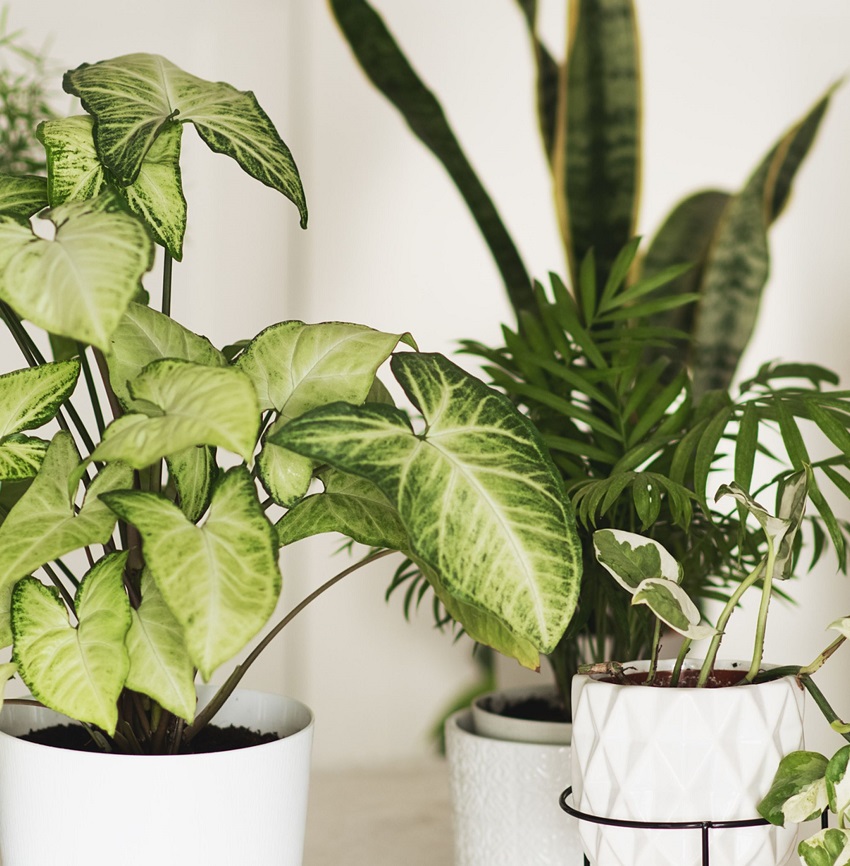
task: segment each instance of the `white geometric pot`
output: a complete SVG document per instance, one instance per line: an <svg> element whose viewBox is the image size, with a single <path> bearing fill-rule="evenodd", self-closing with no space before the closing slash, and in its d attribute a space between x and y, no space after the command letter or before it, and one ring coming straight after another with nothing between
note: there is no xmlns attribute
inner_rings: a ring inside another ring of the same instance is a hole
<svg viewBox="0 0 850 866"><path fill-rule="evenodd" d="M4 866L146 866L157 863L172 864L302 866L313 721L311 710L293 699L238 689L215 718L217 725L239 725L287 736L275 742L228 752L179 756L133 756L77 752L30 743L16 737L35 728L67 723L67 718L41 708L7 705L0 714L0 859ZM213 690L201 687L201 701L209 698Z"/></svg>
<svg viewBox="0 0 850 866"><path fill-rule="evenodd" d="M582 857L576 822L559 809L558 797L569 781L570 749L568 745L516 742L483 736L475 731L470 709L451 715L446 724L446 743L454 824L455 866L516 866L521 863L539 866L579 866Z"/></svg>
<svg viewBox="0 0 850 866"><path fill-rule="evenodd" d="M767 792L780 760L785 754L803 747L803 693L792 677L753 686L714 688L660 688L620 685L577 675L573 681L572 803L579 811L600 817L646 822L731 821L758 818L756 805ZM700 830L624 829L580 821L580 835L589 860L596 866L699 866L702 862ZM793 852L797 828L758 827L741 829L710 829L710 866L777 866L787 863ZM632 662L627 667L647 671L647 662ZM719 663L715 667L740 667L740 662ZM659 669L671 670L673 661L659 663ZM688 661L687 667L700 667L700 661Z"/></svg>

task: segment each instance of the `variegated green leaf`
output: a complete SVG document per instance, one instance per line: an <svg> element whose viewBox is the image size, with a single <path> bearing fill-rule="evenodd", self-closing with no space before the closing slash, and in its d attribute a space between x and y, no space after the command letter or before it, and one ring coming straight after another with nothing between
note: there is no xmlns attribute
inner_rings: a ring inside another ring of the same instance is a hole
<svg viewBox="0 0 850 866"><path fill-rule="evenodd" d="M291 507L307 494L313 475L314 461L301 455L272 443L265 439L257 458L257 471L262 484L275 503L282 506ZM282 426L277 423L270 428L270 435Z"/></svg>
<svg viewBox="0 0 850 866"><path fill-rule="evenodd" d="M55 239L38 238L28 226L21 225L10 218L0 218L0 296L22 317L51 332L108 350L109 337L138 289L142 275L153 265L153 246L145 229L137 219L125 213L102 211L103 201L99 198L87 202L62 205L47 213L56 226Z"/></svg>
<svg viewBox="0 0 850 866"><path fill-rule="evenodd" d="M850 639L850 616L845 616L835 621L828 626L829 629L832 629L837 631L845 637Z"/></svg>
<svg viewBox="0 0 850 866"><path fill-rule="evenodd" d="M43 122L38 127L37 134L46 151L49 171L48 190L50 205L55 206L72 201L83 201L96 197L106 185L104 170L97 156L93 138L93 120L87 115L76 115Z"/></svg>
<svg viewBox="0 0 850 866"><path fill-rule="evenodd" d="M169 500L156 494L133 491L119 491L102 497L119 516L137 527L142 537L145 560L165 602L183 629L187 648L194 663L206 681L217 667L241 650L265 623L275 608L281 586L275 535L260 506L250 474L244 467L237 467L223 474L214 491L208 513L202 524L196 526Z"/></svg>
<svg viewBox="0 0 850 866"><path fill-rule="evenodd" d="M47 179L42 177L32 176L17 176L0 174L0 216L9 217L25 223L37 212L48 206Z"/></svg>
<svg viewBox="0 0 850 866"><path fill-rule="evenodd" d="M126 186L136 181L145 158L156 139L172 121L193 123L201 137L212 150L231 156L249 174L288 197L300 210L302 227L307 225L307 211L302 184L290 151L251 92L240 92L228 84L205 81L185 72L164 58L149 54L132 54L93 64L84 64L66 74L63 81L64 90L80 98L84 107L95 119L95 141L100 158L121 185Z"/></svg>
<svg viewBox="0 0 850 866"><path fill-rule="evenodd" d="M133 399L147 405L149 412L157 411L162 414L126 414L112 422L91 457L93 461L122 461L137 469L150 465L158 459L196 445L207 445L223 447L249 461L253 454L260 425L260 416L253 387L245 375L233 368L208 367L176 359L164 359L150 363L129 385Z"/></svg>
<svg viewBox="0 0 850 866"><path fill-rule="evenodd" d="M19 434L13 434L0 441L0 481L18 481L36 476L41 466L48 447L48 443L40 439Z"/></svg>
<svg viewBox="0 0 850 866"><path fill-rule="evenodd" d="M845 826L850 818L850 775L848 775L848 762L850 762L850 744L837 751L830 760L825 773L826 787L830 810L838 816L838 821L841 826Z"/></svg>
<svg viewBox="0 0 850 866"><path fill-rule="evenodd" d="M758 521L766 535L770 537L775 549L781 541L784 536L791 528L790 520L772 515L734 482L720 486L717 491L715 499L718 500L725 496L729 495L742 505Z"/></svg>
<svg viewBox="0 0 850 866"><path fill-rule="evenodd" d="M674 557L657 541L637 534L620 530L605 529L594 532L593 537L594 550L597 560L629 594L634 594L642 582L649 578L661 578L678 583L682 580L682 567Z"/></svg>
<svg viewBox="0 0 850 866"><path fill-rule="evenodd" d="M440 355L402 353L393 357L392 368L406 394L424 418L425 432L414 434L406 415L393 407L373 403L358 407L341 403L323 407L291 421L274 438L279 444L375 483L398 511L415 557L437 576L444 593L497 619L503 629L542 652L551 652L570 620L577 598L580 570L580 552L572 513L558 474L535 429L504 396L494 392Z"/></svg>
<svg viewBox="0 0 850 866"><path fill-rule="evenodd" d="M218 468L215 462L213 450L206 446L194 446L165 456L171 478L178 493L180 508L190 521L196 522L206 510L209 504Z"/></svg>
<svg viewBox="0 0 850 866"><path fill-rule="evenodd" d="M848 866L850 862L850 830L833 828L829 828L821 831L811 837L800 842L798 849L798 853L803 863L807 866Z"/></svg>
<svg viewBox="0 0 850 866"><path fill-rule="evenodd" d="M656 617L683 636L692 640L703 640L716 634L716 629L706 625L699 625L701 617L699 610L681 587L673 581L661 578L649 578L641 582L632 598L632 605L644 604L649 607Z"/></svg>
<svg viewBox="0 0 850 866"><path fill-rule="evenodd" d="M774 576L779 579L789 579L792 575L794 552L794 540L802 523L807 501L809 471L805 468L788 477L780 488L777 515L789 522L789 527L780 540L777 548L774 569Z"/></svg>
<svg viewBox="0 0 850 866"><path fill-rule="evenodd" d="M0 375L0 438L22 431L35 429L52 420L61 405L73 392L80 372L80 365L77 360L42 364L37 367L23 369Z"/></svg>
<svg viewBox="0 0 850 866"><path fill-rule="evenodd" d="M282 517L277 526L279 545L285 545L320 533L338 532L368 546L409 552L409 541L398 512L378 487L366 479L329 469L322 472L320 477L325 487L324 492L306 497Z"/></svg>
<svg viewBox="0 0 850 866"><path fill-rule="evenodd" d="M828 759L819 753L807 751L795 751L783 757L777 770L768 793L758 805L758 812L766 821L779 826L784 826L786 821L793 823L801 823L816 818L827 805L827 795L825 777Z"/></svg>
<svg viewBox="0 0 850 866"><path fill-rule="evenodd" d="M196 696L194 684L194 669L183 638L183 630L165 603L149 572L142 573L141 587L142 601L140 606L132 611L132 623L127 634L126 643L129 656L129 670L126 680L127 688L151 697L165 709L190 723L193 721L196 707Z"/></svg>
<svg viewBox="0 0 850 866"><path fill-rule="evenodd" d="M132 486L132 472L128 467L117 463L106 467L99 472L87 490L82 506L77 512L69 492L69 480L78 475L79 457L71 436L63 431L53 437L39 473L26 492L13 507L0 527L0 643L8 645L11 635L8 619L12 588L16 581L43 565L71 551L93 544L105 544L111 537L116 520L114 514L99 498L100 493Z"/></svg>
<svg viewBox="0 0 850 866"><path fill-rule="evenodd" d="M129 659L124 641L131 623L130 606L123 585L123 572L128 553L122 552L108 555L94 566L81 583L75 598L76 628L70 624L67 609L56 591L33 578L25 578L15 586L12 605L12 626L15 640L13 657L22 678L35 698L48 707L75 719L95 725L112 735L117 723L117 701L125 682L129 668Z"/></svg>
<svg viewBox="0 0 850 866"><path fill-rule="evenodd" d="M107 359L111 386L122 405L129 411L144 412L144 407L133 402L127 383L136 378L149 363L165 358L176 358L208 366L226 367L227 361L223 354L206 338L193 333L168 316L158 312L143 304L130 303L114 331L110 343Z"/></svg>

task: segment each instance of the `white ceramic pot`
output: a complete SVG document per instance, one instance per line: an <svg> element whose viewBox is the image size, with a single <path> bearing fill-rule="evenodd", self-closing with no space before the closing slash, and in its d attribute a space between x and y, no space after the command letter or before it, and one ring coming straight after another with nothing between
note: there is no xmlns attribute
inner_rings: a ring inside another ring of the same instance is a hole
<svg viewBox="0 0 850 866"><path fill-rule="evenodd" d="M32 729L66 723L68 719L45 709L7 705L0 714L0 858L4 866L149 866L154 863L214 866L301 866L306 816L313 719L310 709L293 699L238 689L214 719L221 725L234 724L286 736L275 742L228 752L181 756L131 756L77 752L29 743L16 737ZM213 690L201 689L202 702Z"/></svg>
<svg viewBox="0 0 850 866"><path fill-rule="evenodd" d="M496 739L543 744L569 745L571 737L571 724L567 722L543 721L516 718L503 714L507 707L527 699L538 699L555 703L557 693L552 685L525 685L493 691L478 697L471 704L474 728L477 734Z"/></svg>
<svg viewBox="0 0 850 866"><path fill-rule="evenodd" d="M454 824L455 866L515 866L528 863L537 866L580 866L582 857L576 822L560 810L557 799L569 780L570 748L565 744L519 742L482 735L475 730L471 710L464 710L451 716L446 723L446 741Z"/></svg>
<svg viewBox="0 0 850 866"><path fill-rule="evenodd" d="M572 766L573 805L586 814L623 820L662 822L749 820L758 817L756 805L767 792L781 757L803 746L803 693L792 677L761 685L705 689L674 689L627 686L597 681L585 676L574 677L572 693L573 719ZM702 862L700 830L657 830L616 828L580 821L580 835L590 862L596 866L699 866ZM797 828L756 827L743 829L712 829L709 833L711 866L781 866L792 856ZM628 664L645 672L646 661ZM738 662L720 663L717 667L738 667ZM659 668L670 670L673 661L660 663ZM697 660L687 666L700 667Z"/></svg>

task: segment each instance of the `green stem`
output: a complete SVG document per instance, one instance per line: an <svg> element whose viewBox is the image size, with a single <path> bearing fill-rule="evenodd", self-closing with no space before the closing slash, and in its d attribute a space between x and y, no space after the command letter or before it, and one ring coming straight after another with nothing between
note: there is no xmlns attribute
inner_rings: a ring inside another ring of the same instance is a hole
<svg viewBox="0 0 850 866"><path fill-rule="evenodd" d="M57 573L51 567L46 563L41 566L50 579L51 583L56 587L71 610L75 610L74 604L74 600Z"/></svg>
<svg viewBox="0 0 850 866"><path fill-rule="evenodd" d="M173 261L172 257L167 250L164 255L163 268L162 299L162 312L167 316L171 316L172 281Z"/></svg>
<svg viewBox="0 0 850 866"><path fill-rule="evenodd" d="M60 558L53 561L63 573L68 580L73 584L75 588L79 587L80 582L76 576L64 562Z"/></svg>
<svg viewBox="0 0 850 866"><path fill-rule="evenodd" d="M656 617L653 633L649 669L647 677L645 681L646 685L651 685L655 680L657 673L658 656L661 638L661 620Z"/></svg>
<svg viewBox="0 0 850 866"><path fill-rule="evenodd" d="M102 438L105 428L105 423L99 400L93 375L84 344L77 342L78 349L81 365L93 412L99 436Z"/></svg>
<svg viewBox="0 0 850 866"><path fill-rule="evenodd" d="M821 653L808 665L800 669L799 676L810 676L820 669L823 665L846 640L846 636L842 635L837 638Z"/></svg>
<svg viewBox="0 0 850 866"><path fill-rule="evenodd" d="M677 687L679 682L682 666L692 643L691 639L686 638L683 642L677 657L672 673L671 680L671 687Z"/></svg>
<svg viewBox="0 0 850 866"><path fill-rule="evenodd" d="M742 682L751 683L757 674L762 663L768 612L771 598L774 569L776 552L773 538L766 533L768 545L767 558L755 637L752 662L749 671Z"/></svg>

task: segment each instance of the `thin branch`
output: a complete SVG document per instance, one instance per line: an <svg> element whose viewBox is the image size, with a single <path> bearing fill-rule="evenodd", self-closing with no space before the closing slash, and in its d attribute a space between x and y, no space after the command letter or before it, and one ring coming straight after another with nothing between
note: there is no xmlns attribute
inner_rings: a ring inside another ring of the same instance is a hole
<svg viewBox="0 0 850 866"><path fill-rule="evenodd" d="M102 438L105 428L105 423L98 396L96 386L84 344L78 341L77 343L81 366L89 395L96 426L100 437Z"/></svg>
<svg viewBox="0 0 850 866"><path fill-rule="evenodd" d="M172 277L173 263L173 258L167 250L164 255L163 268L162 301L162 312L167 316L171 316Z"/></svg>
<svg viewBox="0 0 850 866"><path fill-rule="evenodd" d="M53 584L59 591L66 603L72 611L75 610L74 603L74 599L65 586L58 574L52 568L46 563L41 566Z"/></svg>

